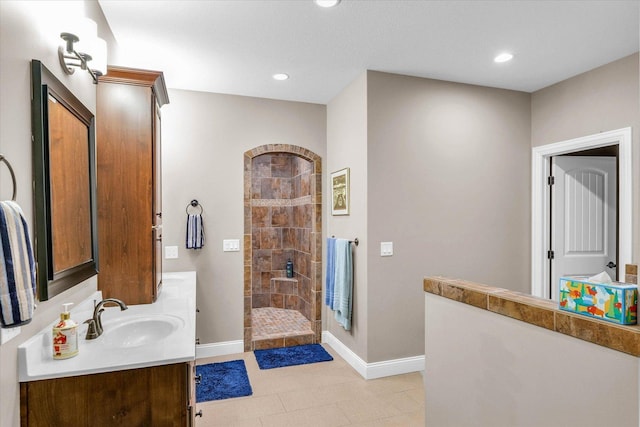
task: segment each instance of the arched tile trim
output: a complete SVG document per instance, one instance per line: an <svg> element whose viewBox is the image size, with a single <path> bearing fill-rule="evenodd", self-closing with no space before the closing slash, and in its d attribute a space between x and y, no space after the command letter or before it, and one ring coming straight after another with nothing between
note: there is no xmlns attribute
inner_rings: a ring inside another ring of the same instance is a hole
<svg viewBox="0 0 640 427"><path fill-rule="evenodd" d="M243 238L244 248L244 351L253 351L256 347L252 339L252 259L253 255L251 201L251 168L253 159L263 154L286 153L298 156L312 163L313 169L311 180L312 225L311 240L311 291L314 296L311 306L312 328L314 335L313 343L321 343L322 323L321 315L322 311L322 170L321 157L315 153L303 147L289 144L266 144L244 152L244 234ZM298 342L294 338L279 338L270 343L261 342L259 347L278 347L301 344L306 344L306 342Z"/></svg>

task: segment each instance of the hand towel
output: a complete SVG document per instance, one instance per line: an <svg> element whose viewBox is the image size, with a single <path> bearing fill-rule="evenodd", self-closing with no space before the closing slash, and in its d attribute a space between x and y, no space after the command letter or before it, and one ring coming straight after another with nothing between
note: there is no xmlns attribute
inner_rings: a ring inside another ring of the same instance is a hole
<svg viewBox="0 0 640 427"><path fill-rule="evenodd" d="M352 305L353 293L353 270L351 244L347 239L336 239L335 250L335 285L333 299L333 309L335 312L334 317L345 330L351 330Z"/></svg>
<svg viewBox="0 0 640 427"><path fill-rule="evenodd" d="M325 289L325 304L333 310L333 300L335 284L335 248L336 238L327 238L327 249L326 266Z"/></svg>
<svg viewBox="0 0 640 427"><path fill-rule="evenodd" d="M10 201L1 201L0 206L0 318L1 327L15 327L31 322L35 305L36 278L35 271L35 262L26 220L21 209L17 203Z"/></svg>
<svg viewBox="0 0 640 427"><path fill-rule="evenodd" d="M200 214L188 214L187 217L186 244L186 249L201 249L204 245L204 233L202 215Z"/></svg>

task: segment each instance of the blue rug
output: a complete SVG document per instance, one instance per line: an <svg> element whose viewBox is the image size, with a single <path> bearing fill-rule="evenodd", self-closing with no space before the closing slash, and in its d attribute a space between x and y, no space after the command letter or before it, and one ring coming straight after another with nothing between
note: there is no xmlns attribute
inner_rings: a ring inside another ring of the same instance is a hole
<svg viewBox="0 0 640 427"><path fill-rule="evenodd" d="M200 383L196 387L196 402L201 402L247 396L252 395L252 390L247 373L244 360L235 360L226 362L209 364L196 366L196 375L202 375Z"/></svg>
<svg viewBox="0 0 640 427"><path fill-rule="evenodd" d="M333 357L319 344L304 345L253 351L260 369L271 369L281 367L314 363L333 360Z"/></svg>

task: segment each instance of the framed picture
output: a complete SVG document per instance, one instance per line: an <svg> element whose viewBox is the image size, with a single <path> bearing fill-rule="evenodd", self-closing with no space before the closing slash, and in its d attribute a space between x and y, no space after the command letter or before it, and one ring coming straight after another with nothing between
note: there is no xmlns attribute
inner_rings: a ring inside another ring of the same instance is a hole
<svg viewBox="0 0 640 427"><path fill-rule="evenodd" d="M331 206L331 211L332 215L349 215L349 207L350 201L349 194L350 190L349 173L349 168L344 168L344 169L331 173L331 187L332 191Z"/></svg>

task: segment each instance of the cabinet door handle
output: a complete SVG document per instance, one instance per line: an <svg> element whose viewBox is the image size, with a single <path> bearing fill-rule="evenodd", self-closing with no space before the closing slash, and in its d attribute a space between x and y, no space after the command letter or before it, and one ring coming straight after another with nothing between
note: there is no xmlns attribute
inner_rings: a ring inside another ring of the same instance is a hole
<svg viewBox="0 0 640 427"><path fill-rule="evenodd" d="M201 417L203 416L202 411L203 410L199 410L199 411L195 413L195 417Z"/></svg>

